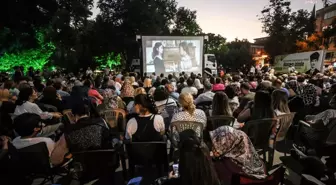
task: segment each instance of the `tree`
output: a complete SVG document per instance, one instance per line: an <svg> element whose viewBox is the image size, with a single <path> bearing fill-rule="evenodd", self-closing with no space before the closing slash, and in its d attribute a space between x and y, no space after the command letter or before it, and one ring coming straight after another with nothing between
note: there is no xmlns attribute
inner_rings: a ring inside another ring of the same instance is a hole
<svg viewBox="0 0 336 185"><path fill-rule="evenodd" d="M172 34L175 35L181 35L192 36L201 34L202 31L196 20L197 18L196 14L197 12L196 11L192 11L187 8L183 7L180 7L177 12L174 22L174 27L172 31Z"/></svg>
<svg viewBox="0 0 336 185"><path fill-rule="evenodd" d="M4 0L0 2L4 8L0 12L4 14L0 16L1 27L0 32L0 54L6 52L17 52L23 49L33 48L39 46L35 38L35 29L45 28L51 20L53 15L57 11L58 5L56 0L36 0L32 1L20 0Z"/></svg>
<svg viewBox="0 0 336 185"><path fill-rule="evenodd" d="M311 14L304 10L299 10L296 12L292 12L290 6L290 0L270 0L270 3L262 11L262 16L260 19L263 24L263 31L270 36L265 44L265 49L271 58L274 58L275 56L287 53L291 53L296 51L296 42L304 39L306 35L314 31L311 25L314 18L312 18Z"/></svg>
<svg viewBox="0 0 336 185"><path fill-rule="evenodd" d="M45 39L45 34L44 30L38 30L40 31L35 31L35 38L38 44L38 47L34 48L27 49L23 49L20 51L8 53L4 53L4 54L0 59L0 71L10 71L16 66L23 66L26 71L29 67L33 67L36 71L36 69L42 69L44 65L48 63L50 58L53 53L55 49L54 43L50 42L46 42Z"/></svg>
<svg viewBox="0 0 336 185"><path fill-rule="evenodd" d="M298 52L302 52L311 51L319 50L322 43L323 38L321 33L315 33L311 35L307 38L308 39L302 41L298 41L296 42L297 50Z"/></svg>
<svg viewBox="0 0 336 185"><path fill-rule="evenodd" d="M234 39L236 40L229 43L227 43L228 48L229 48L228 52L224 54L223 59L224 60L220 63L224 66L230 67L230 68L234 69L238 69L242 67L243 65L250 66L252 63L252 56L249 50L250 48L250 43L245 39L240 40L238 39Z"/></svg>

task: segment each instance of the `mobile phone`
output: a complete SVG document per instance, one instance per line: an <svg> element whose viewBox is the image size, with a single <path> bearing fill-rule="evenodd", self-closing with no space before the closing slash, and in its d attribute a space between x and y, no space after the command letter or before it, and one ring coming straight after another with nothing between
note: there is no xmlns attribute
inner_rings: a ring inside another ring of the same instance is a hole
<svg viewBox="0 0 336 185"><path fill-rule="evenodd" d="M179 166L179 164L173 164L173 173L177 178L179 175L179 170L178 172Z"/></svg>

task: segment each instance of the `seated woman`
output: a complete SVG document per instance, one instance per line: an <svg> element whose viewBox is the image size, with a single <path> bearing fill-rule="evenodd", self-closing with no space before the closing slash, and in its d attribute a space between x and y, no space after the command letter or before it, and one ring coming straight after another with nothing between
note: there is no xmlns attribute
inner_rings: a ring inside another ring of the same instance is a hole
<svg viewBox="0 0 336 185"><path fill-rule="evenodd" d="M51 105L57 108L58 111L61 112L64 110L62 101L61 96L57 94L56 89L54 87L48 86L50 87L46 87L43 91L43 98L39 101L44 104Z"/></svg>
<svg viewBox="0 0 336 185"><path fill-rule="evenodd" d="M135 113L134 101L132 101L128 103L127 108L128 113ZM136 89L135 88L134 96L136 96L140 94L144 94L145 95L147 94L144 88L140 87Z"/></svg>
<svg viewBox="0 0 336 185"><path fill-rule="evenodd" d="M224 91L225 89L225 85L220 82L222 82L221 78L217 77L215 80L215 84L213 86L213 90L212 88L213 92L221 91Z"/></svg>
<svg viewBox="0 0 336 185"><path fill-rule="evenodd" d="M187 93L181 93L179 97L179 104L180 104L182 108L182 112L180 112L174 115L171 122L180 121L191 121L196 122L203 123L205 129L207 120L206 115L203 110L197 109L196 110L196 106L194 104L193 97L191 94Z"/></svg>
<svg viewBox="0 0 336 185"><path fill-rule="evenodd" d="M229 99L227 95L223 92L217 92L214 97L212 105L212 110L209 111L211 117L212 116L231 116L232 118L232 111L229 105ZM240 128L241 126L237 121L235 118L234 127L235 128ZM206 130L214 130L208 126L208 129Z"/></svg>
<svg viewBox="0 0 336 185"><path fill-rule="evenodd" d="M18 99L16 102L16 106L17 105L14 112L14 117L18 116L25 113L33 113L38 115L44 120L54 118L58 119L62 117L62 114L61 114L57 112L54 113L44 112L39 108L37 104L33 103L37 98L37 94L35 90L30 87L26 87L22 89L21 88ZM48 136L52 134L57 130L58 130L62 123L57 124L44 127L43 126L42 132L38 133L44 136Z"/></svg>
<svg viewBox="0 0 336 185"><path fill-rule="evenodd" d="M210 156L210 153L207 147L201 143L201 141L195 136L196 134L194 133L189 136L183 136L184 132L181 132L181 142L179 146L180 156L178 170L175 171L179 173L174 175L174 171L170 173L168 178L166 177L161 178L155 181L154 185L196 185L194 184L201 185L220 185L220 182L218 178L215 170L214 165Z"/></svg>
<svg viewBox="0 0 336 185"><path fill-rule="evenodd" d="M239 107L239 101L238 97L239 87L235 85L230 85L226 87L224 93L225 91L225 93L229 99L228 99L229 101L229 105L231 109L232 113L233 112Z"/></svg>
<svg viewBox="0 0 336 185"><path fill-rule="evenodd" d="M283 90L280 89L273 91L272 96L272 107L274 111L276 117L281 115L290 113L290 110L288 106L288 93Z"/></svg>
<svg viewBox="0 0 336 185"><path fill-rule="evenodd" d="M177 108L177 105L174 99L169 97L169 95L167 91L164 86L159 86L155 91L153 97L155 101L155 104L158 109L158 112L161 113L167 105L168 106L176 106Z"/></svg>
<svg viewBox="0 0 336 185"><path fill-rule="evenodd" d="M238 122L243 123L253 120L263 119L268 118L272 118L275 116L271 103L271 96L269 92L265 91L261 90L263 91L257 91L254 100L254 102L250 102L244 110L238 115L237 120Z"/></svg>
<svg viewBox="0 0 336 185"><path fill-rule="evenodd" d="M163 139L162 135L164 134L165 128L164 121L161 115L157 115L158 112L153 99L148 95L140 94L135 97L134 101L135 107L135 112L139 114L138 116L129 120L126 127L126 139L131 139L132 141L139 142L160 141Z"/></svg>
<svg viewBox="0 0 336 185"><path fill-rule="evenodd" d="M231 178L233 174L242 174L259 179L266 179L266 173L264 164L260 158L249 138L244 132L233 128L228 126L222 126L210 132L210 136L212 143L211 149L213 157L217 159L215 165L216 171L219 177L222 182L231 182Z"/></svg>
<svg viewBox="0 0 336 185"><path fill-rule="evenodd" d="M91 97L95 98L97 100L97 104L100 105L104 99L102 95L94 88L94 84L91 80L87 80L84 82L84 86L85 86L90 89L88 91L88 96Z"/></svg>
<svg viewBox="0 0 336 185"><path fill-rule="evenodd" d="M79 152L89 150L99 149L113 147L109 145L109 128L105 122L102 118L91 118L89 115L90 110L88 105L86 105L84 101L77 101L72 108L72 112L75 117L76 123L68 126L64 134L66 141L66 146L62 146L68 149L72 152Z"/></svg>

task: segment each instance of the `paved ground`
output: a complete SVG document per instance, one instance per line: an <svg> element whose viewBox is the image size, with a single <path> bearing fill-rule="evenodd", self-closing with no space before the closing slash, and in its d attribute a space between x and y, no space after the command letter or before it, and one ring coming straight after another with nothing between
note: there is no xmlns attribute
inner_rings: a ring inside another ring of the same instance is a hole
<svg viewBox="0 0 336 185"><path fill-rule="evenodd" d="M287 181L286 185L288 184L295 185L299 185L299 182L297 182L299 179L299 177L292 173L293 172L287 171L286 173L289 177L291 181L291 183L288 183ZM116 180L114 184L115 185L122 185L123 183L123 177L121 172L121 168L120 166L117 170L116 175ZM274 157L274 165L282 163L281 162L279 158L284 155L278 152L275 152ZM55 181L56 183L54 184L65 184L74 185L78 185L80 184L76 181L72 181L71 183L68 183L62 182L58 176ZM42 179L38 179L34 181L33 185L37 185L40 184ZM98 182L94 181L87 184L88 185L99 184ZM51 185L51 183L47 183L46 185Z"/></svg>

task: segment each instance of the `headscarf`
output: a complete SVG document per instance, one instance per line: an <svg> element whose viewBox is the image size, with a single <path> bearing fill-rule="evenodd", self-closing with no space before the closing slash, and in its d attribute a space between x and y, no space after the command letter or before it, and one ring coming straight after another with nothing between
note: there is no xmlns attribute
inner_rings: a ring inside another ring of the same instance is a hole
<svg viewBox="0 0 336 185"><path fill-rule="evenodd" d="M302 94L300 95L303 100L303 101L306 106L310 105L314 105L316 102L317 93L316 90L315 86L312 84L309 83L305 85L302 88Z"/></svg>
<svg viewBox="0 0 336 185"><path fill-rule="evenodd" d="M217 130L210 131L210 135L213 146L213 150L214 154L220 157L224 157L228 158L233 162L240 167L245 174L260 179L266 178L265 167L249 138L243 131L237 130L232 127L227 126L223 126L216 129Z"/></svg>
<svg viewBox="0 0 336 185"><path fill-rule="evenodd" d="M125 80L125 81L121 90L121 95L122 99L124 97L134 97L134 89L129 80Z"/></svg>

